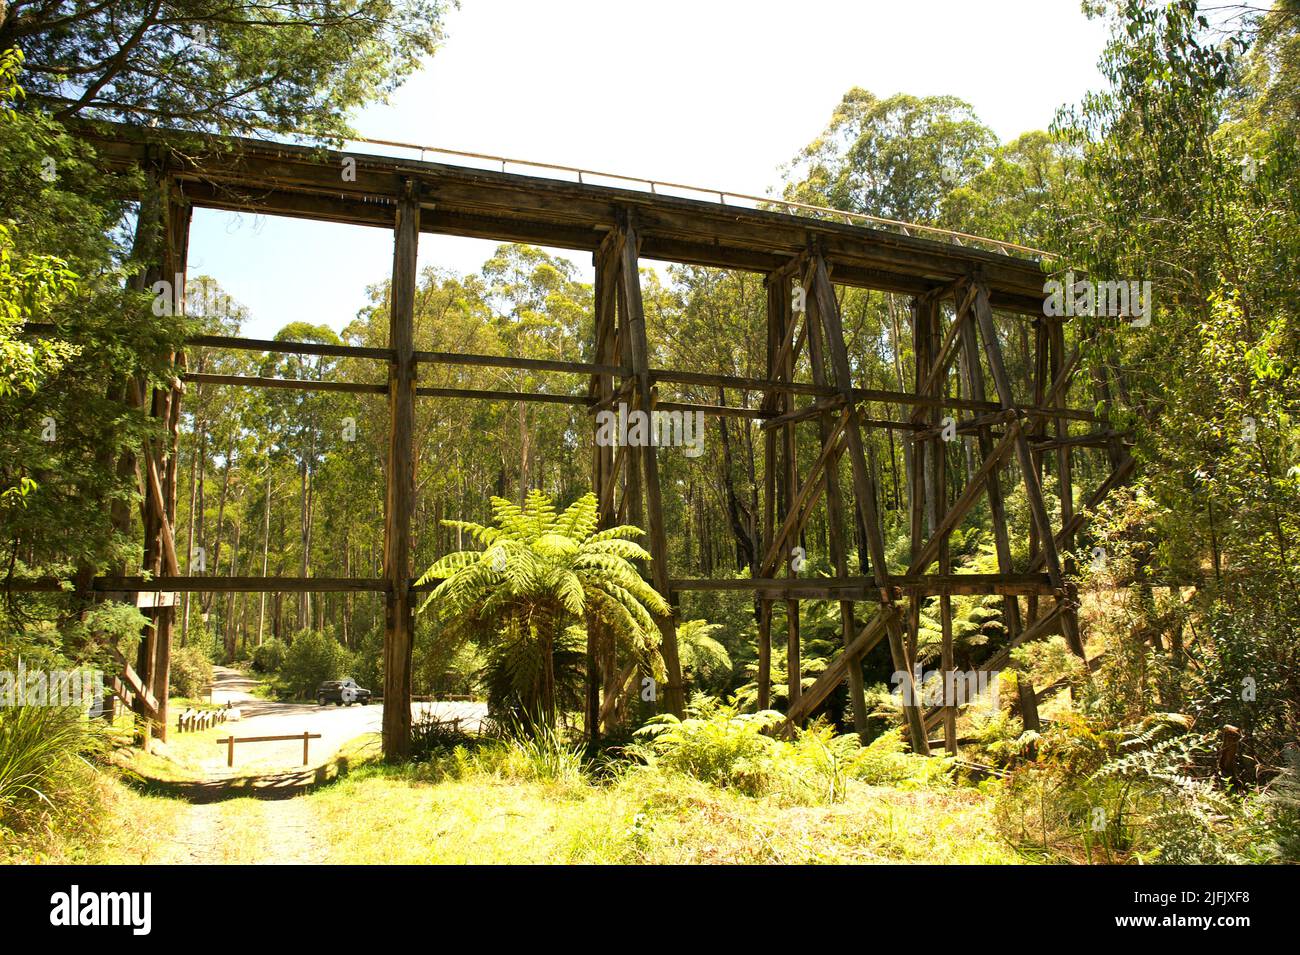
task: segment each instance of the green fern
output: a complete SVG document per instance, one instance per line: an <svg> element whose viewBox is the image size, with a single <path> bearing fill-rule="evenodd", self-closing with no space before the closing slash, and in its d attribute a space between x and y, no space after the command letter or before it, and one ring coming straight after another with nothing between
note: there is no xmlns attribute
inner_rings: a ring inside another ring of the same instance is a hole
<svg viewBox="0 0 1300 955"><path fill-rule="evenodd" d="M635 540L644 532L628 524L598 531L599 513L595 494L587 493L560 513L547 495L534 489L521 506L498 497L490 500L495 527L458 520L443 523L469 535L483 549L452 552L439 559L416 582L420 586L439 581L419 610L433 606L450 636L472 636L489 648L489 684L499 690L495 697L502 706L519 709L528 720L553 723L557 702L564 703L579 668L567 665L575 651L565 631L576 623L606 626L624 650L657 674L664 668L658 655L659 633L655 620L672 612L664 599L643 578L632 561L650 561L650 556Z"/></svg>

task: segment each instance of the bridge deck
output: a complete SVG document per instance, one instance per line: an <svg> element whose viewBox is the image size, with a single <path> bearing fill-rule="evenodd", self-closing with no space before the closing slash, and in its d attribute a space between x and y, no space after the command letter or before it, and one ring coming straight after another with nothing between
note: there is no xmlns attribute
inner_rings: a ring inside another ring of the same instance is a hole
<svg viewBox="0 0 1300 955"><path fill-rule="evenodd" d="M836 284L918 295L979 272L995 308L1041 315L1044 276L1040 264L1032 259L889 231L786 213L614 187L408 159L233 137L200 139L188 134L97 122L82 131L107 161L127 166L162 160L187 201L201 207L391 228L395 208L406 180L414 182L421 202L421 232L536 244L595 252L626 209L635 213L643 258L765 273L780 269L813 241L819 243Z"/></svg>

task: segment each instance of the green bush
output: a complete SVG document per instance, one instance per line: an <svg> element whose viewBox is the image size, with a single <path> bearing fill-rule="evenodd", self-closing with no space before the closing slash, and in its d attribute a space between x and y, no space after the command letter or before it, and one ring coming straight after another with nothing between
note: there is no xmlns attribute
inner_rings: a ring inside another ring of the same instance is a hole
<svg viewBox="0 0 1300 955"><path fill-rule="evenodd" d="M780 739L772 733L785 718L778 712L741 713L737 706L699 695L692 700L685 721L668 713L651 719L637 734L648 741L629 747L630 754L643 759L654 769L685 774L715 786L732 789L751 796L779 795L799 803L831 803L840 801L847 795L850 779L869 784L926 784L942 780L948 772L948 761L940 757L922 757L906 753L899 733L888 733L863 748L854 734L837 734L833 727L820 722L796 732L791 739Z"/></svg>
<svg viewBox="0 0 1300 955"><path fill-rule="evenodd" d="M170 688L173 693L181 697L195 698L201 695L212 682L213 674L213 665L204 649L194 644L176 648L172 655L170 671Z"/></svg>
<svg viewBox="0 0 1300 955"><path fill-rule="evenodd" d="M271 637L253 650L252 661L253 669L260 673L271 674L279 673L284 664L287 649L284 643L277 638Z"/></svg>
<svg viewBox="0 0 1300 955"><path fill-rule="evenodd" d="M681 720L671 714L663 714L652 719L637 733L650 741L635 751L653 765L685 774L715 785L732 788L750 795L761 795L773 789L779 775L779 741L765 733L782 720L781 714L770 710L752 714L741 714L736 707L723 704L715 699L698 696L692 700L687 719Z"/></svg>
<svg viewBox="0 0 1300 955"><path fill-rule="evenodd" d="M995 818L1007 840L1052 861L1184 864L1241 864L1295 860L1300 820L1292 775L1285 772L1267 792L1242 794L1224 786L1215 776L1215 739L1189 731L1190 720L1180 714L1155 714L1134 725L1112 728L1095 719L1073 713L1054 723L1037 738L1038 760L1017 769L998 789Z"/></svg>
<svg viewBox="0 0 1300 955"><path fill-rule="evenodd" d="M306 631L297 635L285 654L283 665L280 671L281 688L286 695L295 699L308 699L313 697L320 683L341 678L347 675L352 663L351 654L328 634L312 631Z"/></svg>

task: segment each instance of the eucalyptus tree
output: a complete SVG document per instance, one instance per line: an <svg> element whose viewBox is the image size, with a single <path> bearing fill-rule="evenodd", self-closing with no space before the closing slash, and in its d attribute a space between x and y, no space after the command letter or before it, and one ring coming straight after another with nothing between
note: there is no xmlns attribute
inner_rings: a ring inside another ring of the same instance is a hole
<svg viewBox="0 0 1300 955"><path fill-rule="evenodd" d="M979 121L969 104L953 96L918 97L901 93L882 100L857 86L846 93L822 133L799 152L785 170L785 199L905 221L926 223L938 220L946 193L982 169L998 142L993 132Z"/></svg>
<svg viewBox="0 0 1300 955"><path fill-rule="evenodd" d="M31 96L61 119L84 116L228 133L301 130L336 135L347 131L347 116L357 107L384 96L436 51L442 36L441 22L447 5L439 0L259 0L237 3L221 0L109 0L89 3L13 0L0 6L0 49L18 47L27 58Z"/></svg>
<svg viewBox="0 0 1300 955"><path fill-rule="evenodd" d="M299 479L299 524L298 573L303 579L312 576L315 477L327 452L353 435L345 416L340 413L342 403L337 393L324 390L273 390L265 398L270 415L270 424L276 445L295 464ZM337 359L325 355L270 354L262 361L262 376L313 381L329 381ZM340 345L339 336L327 326L294 321L277 332L275 340ZM311 595L305 590L298 595L297 628L310 629L313 623Z"/></svg>
<svg viewBox="0 0 1300 955"><path fill-rule="evenodd" d="M501 346L512 356L578 361L584 345L592 339L592 286L577 280L573 263L535 247L515 244L500 246L481 270L495 316L494 326ZM571 413L550 405L534 405L521 401L516 404L517 474L518 499L524 500L530 488L542 487L546 476L545 457L550 449L578 450L572 438L566 439ZM540 374L521 369L502 369L496 373L499 382L508 390L525 392L544 390L559 377L554 373ZM554 488L560 494L571 490L570 471L565 462L573 457L572 453L553 456L554 474L564 486Z"/></svg>
<svg viewBox="0 0 1300 955"><path fill-rule="evenodd" d="M1132 427L1140 471L1136 490L1107 512L1098 541L1127 573L1205 579L1188 607L1173 615L1160 613L1147 590L1128 603L1122 633L1142 633L1158 650L1165 705L1186 706L1208 725L1244 726L1242 749L1267 764L1294 733L1300 686L1293 635L1300 620L1300 437L1294 412L1300 405L1300 340L1294 319L1299 302L1293 277L1300 264L1300 195L1294 118L1275 108L1290 97L1296 74L1296 7L1289 1L1225 31L1192 0L1153 5L1125 0L1103 8L1113 30L1100 64L1108 85L1058 117L1057 130L1080 156L1080 174L1059 211L1055 241L1063 262L1099 278L1151 281L1155 306L1145 325L1098 314L1079 320L1095 338L1085 357L1116 422ZM1150 697L1120 684L1108 700L1119 710ZM1183 619L1196 614L1197 646L1184 645Z"/></svg>

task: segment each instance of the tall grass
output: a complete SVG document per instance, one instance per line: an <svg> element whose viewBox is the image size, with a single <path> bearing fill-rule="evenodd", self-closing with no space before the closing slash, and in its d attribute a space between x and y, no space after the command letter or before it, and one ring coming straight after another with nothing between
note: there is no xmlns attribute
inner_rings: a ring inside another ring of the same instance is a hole
<svg viewBox="0 0 1300 955"><path fill-rule="evenodd" d="M572 741L561 729L540 722L532 724L517 720L503 723L492 722L483 733L471 734L429 715L417 718L412 727L412 762L427 765L426 774L434 779L455 778L480 773L516 781L557 782L567 784L585 783L590 767L585 752L585 744L580 740Z"/></svg>
<svg viewBox="0 0 1300 955"><path fill-rule="evenodd" d="M47 813L62 814L75 813L85 807L86 756L103 748L107 741L105 734L89 721L79 707L33 706L0 707L0 825L20 832L34 823L34 817Z"/></svg>
<svg viewBox="0 0 1300 955"><path fill-rule="evenodd" d="M586 763L583 744L579 741L574 743L567 741L563 733L554 726L545 724L536 724L529 727L517 726L507 737L508 747L514 762L525 770L524 775L532 779L550 781L576 781L583 776Z"/></svg>

